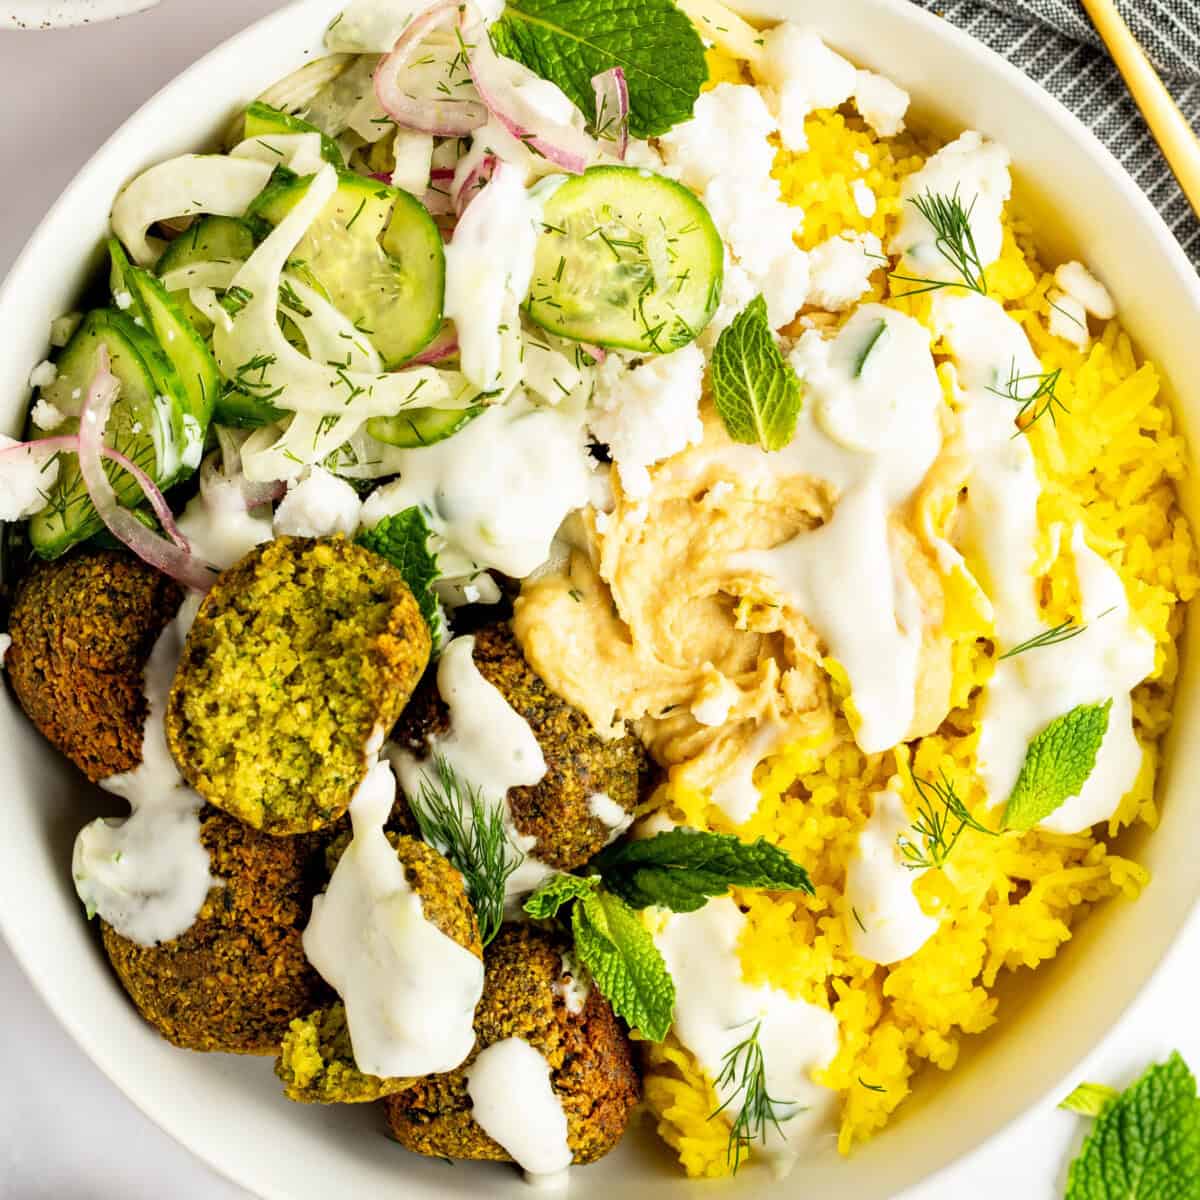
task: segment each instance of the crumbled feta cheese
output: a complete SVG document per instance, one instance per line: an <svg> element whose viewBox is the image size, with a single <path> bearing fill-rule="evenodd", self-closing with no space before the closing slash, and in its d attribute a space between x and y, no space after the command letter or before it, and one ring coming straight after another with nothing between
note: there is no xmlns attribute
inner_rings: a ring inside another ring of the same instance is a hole
<svg viewBox="0 0 1200 1200"><path fill-rule="evenodd" d="M39 398L32 411L31 416L34 426L45 432L50 432L60 427L66 420L65 414L51 402L43 398Z"/></svg>
<svg viewBox="0 0 1200 1200"><path fill-rule="evenodd" d="M352 535L358 526L363 504L351 484L314 465L306 475L293 485L276 510L274 524L275 534L314 537L329 536L338 533Z"/></svg>
<svg viewBox="0 0 1200 1200"><path fill-rule="evenodd" d="M867 169L870 165L870 158L864 151L856 150L853 154L853 159L858 166L863 169Z"/></svg>
<svg viewBox="0 0 1200 1200"><path fill-rule="evenodd" d="M644 168L653 171L661 171L663 166L662 157L654 146L647 141L631 138L628 143L623 165Z"/></svg>
<svg viewBox="0 0 1200 1200"><path fill-rule="evenodd" d="M837 107L847 101L854 92L857 72L850 62L828 48L816 33L785 21L764 34L763 52L756 72L760 81L770 88L773 110L779 121L780 135L785 147L794 152L808 149L805 127L806 117L814 110Z"/></svg>
<svg viewBox="0 0 1200 1200"><path fill-rule="evenodd" d="M873 190L861 179L854 179L850 185L853 198L860 213L864 218L871 218L877 210L877 199Z"/></svg>
<svg viewBox="0 0 1200 1200"><path fill-rule="evenodd" d="M0 634L0 667L4 664L8 651L11 647L12 643L12 639L9 634L5 633Z"/></svg>
<svg viewBox="0 0 1200 1200"><path fill-rule="evenodd" d="M59 463L53 458L42 464L30 452L0 455L0 521L14 521L31 516L45 507L47 495L58 478ZM0 451L21 445L14 439L0 435Z"/></svg>
<svg viewBox="0 0 1200 1200"><path fill-rule="evenodd" d="M51 345L57 348L65 347L82 321L82 314L78 312L71 312L51 320L49 339Z"/></svg>
<svg viewBox="0 0 1200 1200"><path fill-rule="evenodd" d="M937 243L937 231L912 201L931 194L948 199L956 196L963 210L969 213L969 225L981 266L986 268L998 259L1003 244L1002 210L1011 193L1010 156L1005 146L984 139L980 133L969 130L928 159L922 169L905 178L900 197L905 201L901 223L889 246L892 252L903 256L909 274L950 282L961 281L961 275L945 256Z"/></svg>
<svg viewBox="0 0 1200 1200"><path fill-rule="evenodd" d="M57 367L51 362L47 360L38 364L31 372L29 378L29 385L33 388L46 388L53 384L57 378L58 372Z"/></svg>
<svg viewBox="0 0 1200 1200"><path fill-rule="evenodd" d="M1116 314L1116 307L1109 291L1083 264L1073 261L1059 266L1055 273L1055 281L1061 291L1078 302L1089 313L1102 320L1111 320Z"/></svg>
<svg viewBox="0 0 1200 1200"><path fill-rule="evenodd" d="M660 138L660 147L667 165L682 183L701 194L713 177L722 172L740 176L747 188L754 187L754 180L769 177L775 154L767 139L778 127L758 90L745 85L723 83L697 97L692 119L675 126Z"/></svg>
<svg viewBox="0 0 1200 1200"><path fill-rule="evenodd" d="M114 293L114 300L118 308L123 311L127 310L132 306L133 300L131 293L127 290L121 290Z"/></svg>
<svg viewBox="0 0 1200 1200"><path fill-rule="evenodd" d="M905 117L910 103L909 94L884 76L865 70L859 70L856 75L854 94L854 103L864 121L881 137L892 137L903 130Z"/></svg>
<svg viewBox="0 0 1200 1200"><path fill-rule="evenodd" d="M1086 310L1080 301L1057 290L1052 288L1046 294L1050 309L1048 327L1051 334L1061 338L1083 350L1087 348L1090 340Z"/></svg>
<svg viewBox="0 0 1200 1200"><path fill-rule="evenodd" d="M869 289L871 273L878 267L882 251L880 240L876 235L868 233L849 236L843 235L830 238L813 249L809 255L811 271L810 303L830 311L841 311L851 306Z"/></svg>
<svg viewBox="0 0 1200 1200"><path fill-rule="evenodd" d="M702 351L693 343L675 352L650 359L640 367L622 375L614 388L597 391L595 401L600 411L593 410L588 422L594 436L610 448L625 493L636 500L646 496L650 488L649 467L702 440L703 428L699 412L705 361Z"/></svg>

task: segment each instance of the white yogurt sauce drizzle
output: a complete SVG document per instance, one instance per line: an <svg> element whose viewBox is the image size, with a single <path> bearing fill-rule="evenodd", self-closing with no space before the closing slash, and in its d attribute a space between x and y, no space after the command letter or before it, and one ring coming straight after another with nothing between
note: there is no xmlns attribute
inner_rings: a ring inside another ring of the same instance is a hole
<svg viewBox="0 0 1200 1200"><path fill-rule="evenodd" d="M853 913L849 928L853 952L860 957L886 966L915 954L937 930L939 922L923 911L913 891L913 885L924 871L911 869L904 863L899 844L901 835L912 837L911 821L902 798L890 790L874 794L874 812L861 832L847 867L845 898Z"/></svg>
<svg viewBox="0 0 1200 1200"><path fill-rule="evenodd" d="M419 797L423 784L439 791L436 758L443 758L464 786L458 795L465 800L467 791L477 793L485 805L501 808L510 841L525 857L507 882L507 894L512 897L533 889L554 870L529 854L537 839L520 834L514 824L507 800L509 788L535 785L543 779L547 769L543 752L527 721L511 707L501 692L483 676L473 658L474 638L466 635L448 643L438 663L437 684L439 693L449 710L450 730L430 737L428 758L422 760L394 745L388 752L405 794ZM461 820L469 827L472 812L464 804Z"/></svg>
<svg viewBox="0 0 1200 1200"><path fill-rule="evenodd" d="M396 455L396 466L401 478L371 494L364 507L362 522L368 528L387 516L416 504L424 510L431 529L448 543L439 553L443 575L468 577L481 569L496 569L514 578L524 578L548 559L554 536L568 514L589 502L594 461L588 456L582 416L568 407L538 407L519 393L503 405L492 406L451 439Z"/></svg>
<svg viewBox="0 0 1200 1200"><path fill-rule="evenodd" d="M483 962L425 918L422 905L383 829L395 798L395 780L387 762L374 764L349 805L354 836L337 865L326 892L314 900L311 918L302 938L305 952L312 965L343 998L355 1062L361 1071L376 1076L415 1076L452 1070L463 1062L474 1046L473 1012L483 992Z"/></svg>
<svg viewBox="0 0 1200 1200"><path fill-rule="evenodd" d="M615 841L629 828L633 821L633 814L627 812L615 801L605 793L595 793L588 799L588 810L591 815L609 829L608 843Z"/></svg>
<svg viewBox="0 0 1200 1200"><path fill-rule="evenodd" d="M836 1054L839 1041L837 1020L828 1011L768 986L751 987L744 982L737 947L747 920L731 898L714 899L695 913L669 915L664 928L653 936L677 987L673 1032L714 1082L721 1076L727 1056L759 1026L758 1043L762 1050L768 1094L782 1101L776 1108L779 1130L769 1124L766 1143L755 1143L753 1152L767 1155L778 1174L785 1174L810 1142L829 1130L837 1105L836 1093L813 1082L813 1071L827 1066ZM736 1084L717 1089L720 1101L732 1100L729 1116L736 1115Z"/></svg>
<svg viewBox="0 0 1200 1200"><path fill-rule="evenodd" d="M894 552L889 526L892 511L908 499L938 455L942 441L938 415L942 399L927 332L914 320L882 305L862 305L831 342L814 331L805 334L791 357L808 390L795 438L787 449L770 456L779 471L825 479L839 492L832 516L825 524L770 550L737 554L729 566L771 576L827 644L828 653L846 669L859 718L856 740L868 754L884 750L904 739L913 718L918 659L925 625L921 605L903 564Z"/></svg>
<svg viewBox="0 0 1200 1200"><path fill-rule="evenodd" d="M175 619L165 627L152 650L145 669L146 714L141 762L134 770L103 780L101 787L128 800L132 813L125 819L97 819L83 828L75 840L72 868L77 893L89 910L97 913L122 936L147 947L182 935L195 921L211 888L221 883L210 874L210 858L200 839L202 798L183 783L168 748L164 724L167 699L187 633L199 604L199 596L188 596Z"/></svg>
<svg viewBox="0 0 1200 1200"><path fill-rule="evenodd" d="M537 1049L522 1039L513 1037L487 1046L467 1071L467 1084L474 1119L525 1171L531 1182L565 1183L565 1174L574 1157L567 1140L568 1124L561 1102L552 1085L550 1065Z"/></svg>

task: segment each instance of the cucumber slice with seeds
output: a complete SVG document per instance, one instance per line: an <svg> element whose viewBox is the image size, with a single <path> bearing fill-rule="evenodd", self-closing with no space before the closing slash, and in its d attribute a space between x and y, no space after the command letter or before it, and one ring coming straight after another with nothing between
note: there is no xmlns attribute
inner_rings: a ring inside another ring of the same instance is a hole
<svg viewBox="0 0 1200 1200"><path fill-rule="evenodd" d="M649 353L667 353L691 342L711 319L719 302L723 279L724 243L705 208L693 193L674 181L637 167L599 166L563 180L546 198L527 310L531 319L548 330L573 340Z"/></svg>
<svg viewBox="0 0 1200 1200"><path fill-rule="evenodd" d="M423 206L406 192L350 172L340 172L338 190L292 254L332 303L370 339L389 369L403 364L429 343L441 327L445 269L442 239L435 223ZM246 215L277 226L305 193L311 178L290 179L275 178L255 201Z"/></svg>
<svg viewBox="0 0 1200 1200"><path fill-rule="evenodd" d="M406 411L390 417L369 418L366 426L368 434L379 441L392 446L407 448L426 447L451 437L484 411L485 405L474 405L465 409L451 410L432 408L419 408Z"/></svg>
<svg viewBox="0 0 1200 1200"><path fill-rule="evenodd" d="M249 104L245 114L243 132L245 139L266 137L273 134L318 133L321 138L321 157L340 170L345 169L345 163L337 144L314 125L259 101Z"/></svg>

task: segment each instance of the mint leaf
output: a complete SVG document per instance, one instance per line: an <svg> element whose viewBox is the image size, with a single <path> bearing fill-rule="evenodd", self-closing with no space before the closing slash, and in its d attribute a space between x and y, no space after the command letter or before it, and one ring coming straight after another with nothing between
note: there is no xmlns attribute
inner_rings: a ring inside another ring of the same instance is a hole
<svg viewBox="0 0 1200 1200"><path fill-rule="evenodd" d="M598 881L567 874L554 874L525 900L524 907L525 912L536 919L549 919L554 917L562 906L576 899L580 899L591 895L597 887Z"/></svg>
<svg viewBox="0 0 1200 1200"><path fill-rule="evenodd" d="M510 0L500 20L491 27L491 40L497 52L516 60L559 87L585 115L596 111L592 77L620 65L628 83L630 107L629 131L636 139L657 136L692 117L693 106L708 75L703 43L690 20L671 0Z"/></svg>
<svg viewBox="0 0 1200 1200"><path fill-rule="evenodd" d="M783 851L760 838L749 844L732 835L710 833L689 829L675 829L647 839L611 846L593 859L588 869L599 872L606 887L636 909L658 904L679 913L699 910L712 897L726 894L731 886L784 891L800 890L812 895L813 886L806 870Z"/></svg>
<svg viewBox="0 0 1200 1200"><path fill-rule="evenodd" d="M1073 1112L1083 1116L1096 1117L1102 1114L1107 1108L1120 1094L1118 1090L1102 1084L1084 1083L1079 1085L1057 1106L1061 1109Z"/></svg>
<svg viewBox="0 0 1200 1200"><path fill-rule="evenodd" d="M792 367L784 358L769 324L765 299L759 294L719 336L712 358L711 385L715 405L733 441L757 445L768 451L783 449L793 437L801 403L801 385Z"/></svg>
<svg viewBox="0 0 1200 1200"><path fill-rule="evenodd" d="M1065 801L1079 793L1094 768L1097 755L1107 730L1112 700L1097 704L1081 705L1053 721L1031 741L1024 763L1006 807L1002 824L1005 829L1027 831L1057 810Z"/></svg>
<svg viewBox="0 0 1200 1200"><path fill-rule="evenodd" d="M1175 1052L1166 1063L1153 1065L1103 1111L1069 1170L1066 1200L1200 1200L1200 1108L1195 1079L1179 1054Z"/></svg>
<svg viewBox="0 0 1200 1200"><path fill-rule="evenodd" d="M432 585L440 576L437 557L426 548L431 533L421 508L414 506L382 520L371 529L357 535L357 543L383 557L399 570L413 594L430 629L435 652L440 645L443 637L441 612Z"/></svg>
<svg viewBox="0 0 1200 1200"><path fill-rule="evenodd" d="M599 890L586 892L571 911L576 953L581 963L590 971L597 986L619 1016L652 1041L663 1041L672 1023L675 997L674 983L661 955L637 914L617 896Z"/></svg>

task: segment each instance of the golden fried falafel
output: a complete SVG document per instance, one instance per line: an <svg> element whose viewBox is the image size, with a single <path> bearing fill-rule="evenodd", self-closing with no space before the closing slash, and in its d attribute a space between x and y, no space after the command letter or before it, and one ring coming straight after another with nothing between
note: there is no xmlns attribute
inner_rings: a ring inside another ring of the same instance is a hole
<svg viewBox="0 0 1200 1200"><path fill-rule="evenodd" d="M93 782L135 769L141 761L144 724L148 712L144 689L144 669L155 642L182 603L182 591L174 581L127 553L109 550L88 550L35 566L16 588L9 626L12 643L4 662L18 700L36 727Z"/></svg>
<svg viewBox="0 0 1200 1200"><path fill-rule="evenodd" d="M474 636L473 659L483 677L500 691L514 710L527 721L543 752L547 768L545 777L535 786L511 788L507 796L518 833L538 840L529 853L558 870L569 870L584 863L607 844L614 831L592 811L591 798L602 793L628 814L634 812L649 771L649 761L641 744L632 733L611 742L598 737L587 718L549 690L528 664L507 623L479 630ZM429 755L429 735L444 732L449 726L449 713L437 690L436 675L431 670L421 682L392 737L418 758Z"/></svg>
<svg viewBox="0 0 1200 1200"><path fill-rule="evenodd" d="M292 1019L328 1001L333 994L305 958L301 937L314 898L326 881L323 840L317 837L275 838L261 833L209 806L201 814L201 840L211 857L210 872L222 882L212 888L194 924L178 938L150 947L135 943L102 922L103 944L121 981L144 1018L169 1041L186 1049L254 1054L274 1054Z"/></svg>
<svg viewBox="0 0 1200 1200"><path fill-rule="evenodd" d="M413 1085L417 1080L409 1078L384 1078L363 1074L355 1065L343 1002L339 1000L328 1007L292 1021L275 1064L276 1073L284 1083L286 1096L295 1101L313 1103L356 1103L376 1100ZM443 933L482 959L483 954L478 923L459 872L433 848L412 838L390 836L411 885L420 898L425 916ZM350 839L347 834L330 845L327 858L331 871Z"/></svg>
<svg viewBox="0 0 1200 1200"><path fill-rule="evenodd" d="M419 679L431 653L429 629L400 573L387 560L341 537L313 539L283 536L250 552L221 576L202 604L188 636L168 704L166 723L168 742L183 777L205 799L256 828L277 836L325 828L343 814L367 770L366 745L392 726Z"/></svg>
<svg viewBox="0 0 1200 1200"><path fill-rule="evenodd" d="M486 978L483 996L476 1012L477 1048L463 1066L450 1073L429 1076L385 1101L393 1136L406 1148L426 1155L462 1159L512 1161L506 1151L483 1131L472 1116L466 1075L481 1049L514 1036L525 1040L541 1053L551 1067L551 1082L567 1118L569 1146L578 1165L595 1161L613 1149L622 1136L641 1093L631 1045L606 1000L593 987L579 1012L569 1012L562 988L555 985L563 978L563 955L569 944L563 936L526 925L505 925L485 953Z"/></svg>

